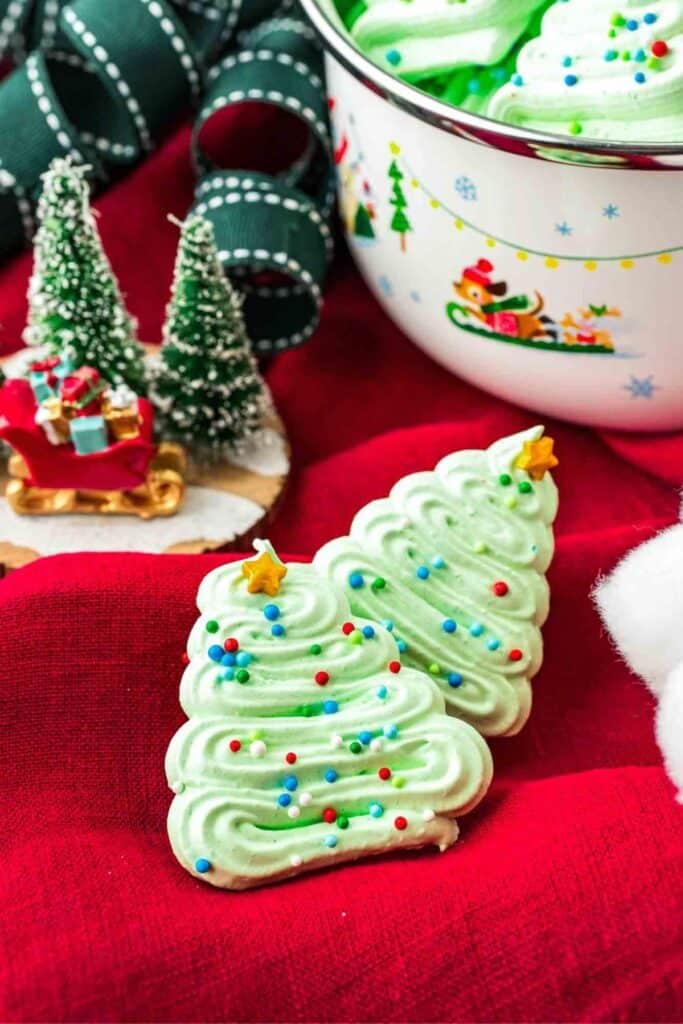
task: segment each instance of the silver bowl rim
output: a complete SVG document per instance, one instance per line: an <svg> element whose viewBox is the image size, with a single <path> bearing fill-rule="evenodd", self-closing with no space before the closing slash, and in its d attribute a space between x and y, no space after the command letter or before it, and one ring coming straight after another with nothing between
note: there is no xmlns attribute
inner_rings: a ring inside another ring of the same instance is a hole
<svg viewBox="0 0 683 1024"><path fill-rule="evenodd" d="M516 154L587 167L608 167L615 169L677 170L683 168L683 143L633 143L587 139L539 132L510 125L461 110L384 71L357 49L349 37L340 31L316 0L300 0L301 7L325 47L346 70L373 92L412 115L446 132ZM680 157L679 161L656 162L660 158Z"/></svg>

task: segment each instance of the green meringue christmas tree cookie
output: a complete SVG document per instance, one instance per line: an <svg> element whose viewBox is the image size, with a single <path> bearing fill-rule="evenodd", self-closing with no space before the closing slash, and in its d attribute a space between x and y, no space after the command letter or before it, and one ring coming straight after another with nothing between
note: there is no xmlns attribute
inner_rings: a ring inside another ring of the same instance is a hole
<svg viewBox="0 0 683 1024"><path fill-rule="evenodd" d="M446 717L443 697L429 678L402 666L394 637L380 626L352 616L343 593L311 565L283 565L266 545L258 558L221 566L204 578L197 597L201 615L189 637L187 665L181 685L181 703L189 719L172 740L165 760L168 782L175 794L167 823L174 854L188 871L219 887L242 889L374 853L434 844L445 850L459 833L453 818L479 803L490 782L492 767L487 745L468 724Z"/></svg>
<svg viewBox="0 0 683 1024"><path fill-rule="evenodd" d="M528 718L531 702L530 678L541 668L542 640L540 629L548 614L549 590L544 576L553 555L552 525L558 506L557 490L547 470L556 465L552 439L544 436L542 426L498 441L487 450L459 451L444 458L433 472L416 473L400 480L386 499L371 502L356 514L349 535L326 544L315 556L314 565L347 593L352 612L384 623L396 639L405 664L430 674L441 690L449 712L471 723L484 735L508 735L517 732Z"/></svg>

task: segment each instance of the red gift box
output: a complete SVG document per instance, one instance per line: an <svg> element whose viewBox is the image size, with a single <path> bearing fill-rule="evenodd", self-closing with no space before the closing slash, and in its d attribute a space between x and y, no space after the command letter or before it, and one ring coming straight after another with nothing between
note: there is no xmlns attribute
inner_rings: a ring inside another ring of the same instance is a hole
<svg viewBox="0 0 683 1024"><path fill-rule="evenodd" d="M36 361L30 364L30 373L37 373L43 372L46 374L45 381L50 388L55 388L57 381L57 377L51 372L60 364L61 360L59 356L54 356L42 360Z"/></svg>
<svg viewBox="0 0 683 1024"><path fill-rule="evenodd" d="M94 415L101 412L102 402L102 393L106 386L102 380L98 370L84 365L65 379L62 384L60 397L73 415L80 416Z"/></svg>

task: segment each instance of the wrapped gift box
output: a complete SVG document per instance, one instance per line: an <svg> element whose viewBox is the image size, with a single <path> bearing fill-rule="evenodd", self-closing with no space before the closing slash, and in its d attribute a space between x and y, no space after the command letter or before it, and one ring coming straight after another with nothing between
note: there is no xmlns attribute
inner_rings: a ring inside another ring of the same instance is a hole
<svg viewBox="0 0 683 1024"><path fill-rule="evenodd" d="M110 389L104 396L102 411L113 439L117 441L132 438L139 436L140 420L137 395L126 385L120 385L116 388Z"/></svg>
<svg viewBox="0 0 683 1024"><path fill-rule="evenodd" d="M29 376L29 381L37 404L40 404L50 398L57 396L54 387L56 380L49 370L42 369L38 370L31 369Z"/></svg>
<svg viewBox="0 0 683 1024"><path fill-rule="evenodd" d="M35 421L44 431L51 444L56 445L67 443L70 439L70 427L69 420L64 411L61 399L55 396L47 399L40 405L36 413Z"/></svg>
<svg viewBox="0 0 683 1024"><path fill-rule="evenodd" d="M106 384L101 378L99 373L96 369L86 366L78 369L64 379L61 388L61 397L68 409L69 414L75 416L93 416L101 413L102 401L102 394L106 389Z"/></svg>
<svg viewBox="0 0 683 1024"><path fill-rule="evenodd" d="M70 426L71 437L77 454L86 455L105 450L108 446L107 430L104 418L100 413L96 415L84 415L78 416L71 421Z"/></svg>

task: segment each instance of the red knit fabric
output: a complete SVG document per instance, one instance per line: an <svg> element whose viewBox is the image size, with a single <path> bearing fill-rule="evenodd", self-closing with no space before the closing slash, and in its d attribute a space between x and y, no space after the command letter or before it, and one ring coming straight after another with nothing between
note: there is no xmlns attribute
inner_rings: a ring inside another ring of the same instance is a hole
<svg viewBox="0 0 683 1024"><path fill-rule="evenodd" d="M166 839L164 818L170 798L163 775L164 748L183 718L177 699L185 638L194 618L196 584L219 557L72 556L44 560L0 582L0 660L2 825L0 1019L15 1021L680 1021L683 1017L681 937L683 812L665 775L653 737L652 699L619 661L602 632L588 595L597 575L610 569L624 552L676 518L683 467L683 438L612 438L550 422L561 462L556 474L562 497L544 668L536 680L533 716L519 737L493 743L497 777L486 802L462 823L462 839L450 852L392 855L242 894L221 893L191 878L175 862ZM354 511L410 471L428 468L453 448L481 446L536 421L534 416L496 400L448 375L407 342L378 308L344 258L334 270L322 328L311 343L273 362L268 378L294 443L295 472L271 536L279 549L308 557L320 543L347 529ZM103 234L145 339L156 340L169 285L176 230L164 220L167 211L184 215L192 191L185 132L99 202ZM29 260L23 256L0 274L0 344L10 351L19 341Z"/></svg>

